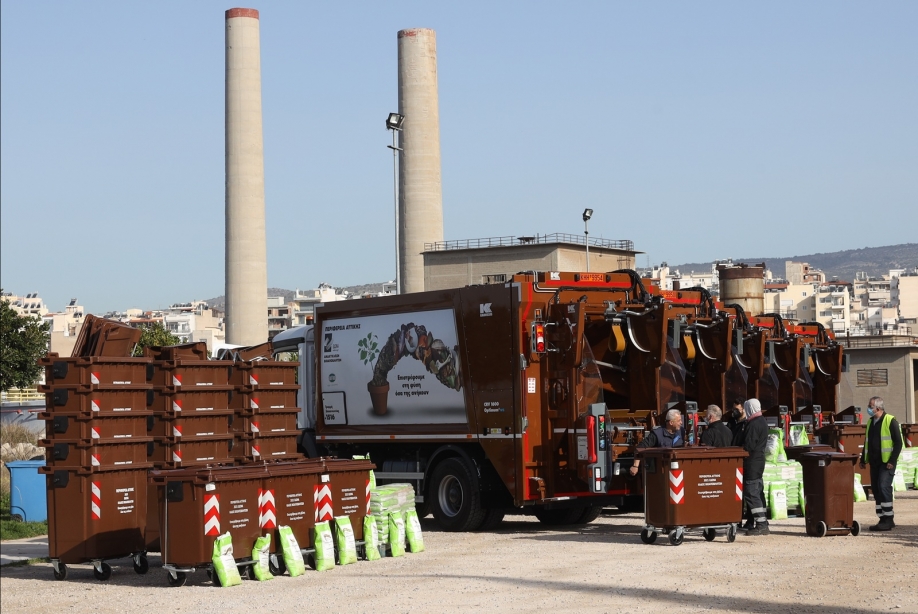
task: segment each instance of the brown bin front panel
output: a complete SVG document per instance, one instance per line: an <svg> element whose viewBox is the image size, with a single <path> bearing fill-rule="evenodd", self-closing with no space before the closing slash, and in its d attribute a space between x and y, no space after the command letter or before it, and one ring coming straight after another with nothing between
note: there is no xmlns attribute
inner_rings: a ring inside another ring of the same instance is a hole
<svg viewBox="0 0 918 614"><path fill-rule="evenodd" d="M902 424L901 426L903 434L903 445L906 447L913 447L918 446L918 424Z"/></svg>
<svg viewBox="0 0 918 614"><path fill-rule="evenodd" d="M114 470L83 474L58 468L46 467L42 472L47 474L48 532L49 556L68 564L84 562L95 559L118 558L146 550L144 538L147 511L147 469Z"/></svg>
<svg viewBox="0 0 918 614"><path fill-rule="evenodd" d="M163 563L182 567L199 566L211 563L215 538L229 531L232 537L235 558L249 558L255 540L261 536L259 497L263 487L265 471L246 467L232 467L223 469L206 469L153 472L152 479L166 490L161 514L160 537Z"/></svg>
<svg viewBox="0 0 918 614"><path fill-rule="evenodd" d="M50 355L39 362L45 366L46 382L53 387L79 385L115 385L120 386L143 385L147 383L146 372L150 360L145 358L70 357L55 357Z"/></svg>
<svg viewBox="0 0 918 614"><path fill-rule="evenodd" d="M297 395L299 391L299 386L286 386L271 388L258 388L244 387L237 389L233 396L233 406L241 411L252 412L267 411L297 407Z"/></svg>
<svg viewBox="0 0 918 614"><path fill-rule="evenodd" d="M301 548L313 547L313 532L318 514L319 501L317 495L322 485L321 476L325 474L324 462L320 459L308 459L301 462L272 464L266 465L268 476L265 481L263 500L263 513L266 514L269 502L274 508L274 520L262 524L266 532L273 529L271 547L271 552L280 552L278 526L290 526Z"/></svg>
<svg viewBox="0 0 918 614"><path fill-rule="evenodd" d="M866 424L840 423L834 424L826 425L817 430L816 434L820 436L823 442L842 453L861 455L866 439ZM870 486L871 479L869 467L865 469L856 466L855 470L861 477L862 486Z"/></svg>
<svg viewBox="0 0 918 614"><path fill-rule="evenodd" d="M39 413L39 418L46 422L45 429L51 440L116 439L131 439L147 436L147 423L153 414L149 411L130 412L125 414L114 414L108 413L102 414L68 413L55 411Z"/></svg>
<svg viewBox="0 0 918 614"><path fill-rule="evenodd" d="M649 448L639 452L643 461L645 485L645 519L648 524L660 528L685 527L697 527L741 522L742 518L742 474L743 460L748 454L740 448Z"/></svg>
<svg viewBox="0 0 918 614"><path fill-rule="evenodd" d="M298 431L279 433L260 433L256 435L249 435L237 434L233 454L242 460L250 462L266 461L274 459L285 459L302 458L302 454L297 451L297 443Z"/></svg>
<svg viewBox="0 0 918 614"><path fill-rule="evenodd" d="M236 369L233 375L232 383L238 386L248 386L260 389L296 386L296 375L300 362L268 361L257 361L255 362L244 362L236 363Z"/></svg>
<svg viewBox="0 0 918 614"><path fill-rule="evenodd" d="M369 471L376 468L371 461L361 460L325 459L326 469L329 476L329 483L332 500L333 513L335 517L349 516L356 539L363 539L363 521L369 507L370 488Z"/></svg>
<svg viewBox="0 0 918 614"><path fill-rule="evenodd" d="M46 462L49 467L90 470L101 467L106 468L135 466L139 465L146 466L149 462L148 458L149 444L153 442L153 437L136 437L128 439L81 439L75 440L51 439L40 440L39 445L46 448Z"/></svg>
<svg viewBox="0 0 918 614"><path fill-rule="evenodd" d="M831 446L824 444L809 444L811 445L793 446L789 446L785 447L786 456L788 461L798 461L802 455L811 452L816 452L820 451L827 452L834 450Z"/></svg>
<svg viewBox="0 0 918 614"><path fill-rule="evenodd" d="M233 427L237 432L256 435L262 434L285 433L289 434L293 432L298 435L296 420L301 409L295 407L282 410L275 410L261 411L253 415L246 415L235 420Z"/></svg>
<svg viewBox="0 0 918 614"><path fill-rule="evenodd" d="M154 412L174 416L185 414L226 410L231 408L231 399L234 395L232 386L172 387L156 388L151 397L151 408Z"/></svg>
<svg viewBox="0 0 918 614"><path fill-rule="evenodd" d="M833 452L813 452L803 455L800 459L803 470L806 530L809 535L819 535L819 521L824 522L829 531L842 529L847 531L853 526L854 482L854 467L858 459L858 455Z"/></svg>
<svg viewBox="0 0 918 614"><path fill-rule="evenodd" d="M127 386L101 385L88 385L54 386L40 386L39 391L45 393L45 400L47 411L70 413L117 414L148 410L147 398L152 389L151 385L143 384Z"/></svg>
<svg viewBox="0 0 918 614"><path fill-rule="evenodd" d="M215 435L189 438L185 437L179 438L169 437L155 438L152 452L148 459L159 468L176 468L233 462L231 453L235 445L232 437Z"/></svg>
<svg viewBox="0 0 918 614"><path fill-rule="evenodd" d="M226 386L230 384L230 378L234 368L234 363L230 361L190 360L176 360L174 361L158 361L151 363L151 368L147 374L150 382L157 386L168 386L189 389L211 386Z"/></svg>
<svg viewBox="0 0 918 614"><path fill-rule="evenodd" d="M223 410L209 412L184 412L173 414L159 414L151 417L148 423L150 435L161 438L166 437L182 438L186 440L197 437L222 435L226 436L231 434L231 427L236 421L232 410Z"/></svg>

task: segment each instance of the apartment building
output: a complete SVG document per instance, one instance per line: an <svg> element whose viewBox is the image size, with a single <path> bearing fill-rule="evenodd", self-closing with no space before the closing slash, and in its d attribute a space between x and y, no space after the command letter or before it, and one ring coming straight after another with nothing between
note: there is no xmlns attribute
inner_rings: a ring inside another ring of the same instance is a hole
<svg viewBox="0 0 918 614"><path fill-rule="evenodd" d="M213 309L204 301L197 300L187 303L178 303L170 306L162 315L162 322L167 331L179 338L181 343L205 341L212 354L222 346L225 336L223 330L223 319L221 314Z"/></svg>
<svg viewBox="0 0 918 614"><path fill-rule="evenodd" d="M73 298L62 312L49 312L42 316L42 320L50 324L50 338L49 351L57 353L62 356L69 356L72 352L85 319L84 308L78 304L77 298Z"/></svg>
<svg viewBox="0 0 918 614"><path fill-rule="evenodd" d="M9 302L11 309L20 316L34 316L40 318L50 312L44 303L43 299L37 293L29 293L24 296L14 295L10 293L4 293L2 298Z"/></svg>
<svg viewBox="0 0 918 614"><path fill-rule="evenodd" d="M329 284L325 283L320 283L318 288L304 291L296 289L292 305L293 312L291 318L293 327L313 323L315 304L344 300L348 298L348 294L346 291L338 290Z"/></svg>
<svg viewBox="0 0 918 614"><path fill-rule="evenodd" d="M838 335L847 334L850 326L851 312L850 306L851 302L848 284L824 283L818 286L814 286L815 292L815 305L816 313L814 319L819 322L827 329Z"/></svg>
<svg viewBox="0 0 918 614"><path fill-rule="evenodd" d="M818 293L816 285L809 283L767 284L764 297L765 311L777 313L783 318L801 321L811 321L817 318L816 299Z"/></svg>

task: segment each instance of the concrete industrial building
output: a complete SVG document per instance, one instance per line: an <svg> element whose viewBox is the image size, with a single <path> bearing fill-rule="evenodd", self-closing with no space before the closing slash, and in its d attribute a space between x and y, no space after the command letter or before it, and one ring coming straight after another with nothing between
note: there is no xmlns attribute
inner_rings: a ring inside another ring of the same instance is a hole
<svg viewBox="0 0 918 614"><path fill-rule="evenodd" d="M268 339L266 242L265 229L264 168L261 91L259 13L255 9L235 8L225 12L226 39L225 116L226 230L225 251L226 343L240 345L255 345Z"/></svg>
<svg viewBox="0 0 918 614"><path fill-rule="evenodd" d="M443 223L437 66L436 34L432 29L418 28L398 31L398 111L405 119L400 133L399 196L399 246L399 277L402 293L422 292L425 287L425 244L443 241Z"/></svg>
<svg viewBox="0 0 918 614"><path fill-rule="evenodd" d="M839 405L841 409L853 405L865 408L870 396L884 397L886 411L894 415L900 423L915 423L918 418L918 381L915 376L918 371L918 340L913 336L886 335L876 336L848 337L842 341L845 354L850 356L850 369L843 376L839 391Z"/></svg>
<svg viewBox="0 0 918 614"><path fill-rule="evenodd" d="M487 283L502 283L514 274L523 271L586 271L585 237L577 235L551 234L522 237L497 237L456 241L445 241L427 244L423 253L424 265L424 288L429 291ZM621 269L634 269L636 252L631 240L590 239L590 271L605 272Z"/></svg>

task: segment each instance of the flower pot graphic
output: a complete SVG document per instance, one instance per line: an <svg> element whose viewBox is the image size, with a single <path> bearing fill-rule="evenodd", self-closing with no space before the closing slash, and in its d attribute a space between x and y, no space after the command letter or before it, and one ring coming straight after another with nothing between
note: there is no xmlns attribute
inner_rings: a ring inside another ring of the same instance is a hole
<svg viewBox="0 0 918 614"><path fill-rule="evenodd" d="M387 381L384 385L374 386L371 381L367 386L370 396L374 414L380 416L385 416L388 412L388 395L390 387L389 383Z"/></svg>

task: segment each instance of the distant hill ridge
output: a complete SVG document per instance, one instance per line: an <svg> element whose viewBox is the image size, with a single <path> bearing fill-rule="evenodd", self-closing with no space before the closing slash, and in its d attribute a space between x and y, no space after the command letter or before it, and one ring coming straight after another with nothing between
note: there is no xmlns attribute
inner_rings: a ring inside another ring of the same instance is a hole
<svg viewBox="0 0 918 614"><path fill-rule="evenodd" d="M805 262L812 267L824 271L828 280L835 278L841 281L852 281L858 272L863 272L874 278L888 274L890 269L918 267L918 242L898 245L847 250L836 252L789 256L780 258L754 257L732 259L736 263L756 264L764 262L775 277L784 277L786 261ZM678 269L681 273L710 271L714 262L693 262L681 264L670 264L670 269Z"/></svg>

